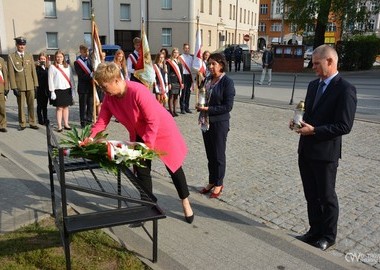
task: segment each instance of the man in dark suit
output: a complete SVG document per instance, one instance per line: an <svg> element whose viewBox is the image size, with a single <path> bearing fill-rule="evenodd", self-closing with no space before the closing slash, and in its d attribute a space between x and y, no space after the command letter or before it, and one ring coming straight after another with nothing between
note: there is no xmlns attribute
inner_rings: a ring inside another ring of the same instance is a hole
<svg viewBox="0 0 380 270"><path fill-rule="evenodd" d="M356 88L342 78L337 69L338 55L333 47L322 45L315 49L312 56L313 68L320 79L309 82L305 102L305 113L301 122L302 127L296 131L300 136L298 151L298 162L306 200L310 228L307 233L296 238L320 249L325 250L335 244L339 211L338 199L335 190L336 177L339 157L341 159L342 136L349 133L352 128L357 105Z"/></svg>
<svg viewBox="0 0 380 270"><path fill-rule="evenodd" d="M88 124L92 124L93 113L94 97L93 92L94 90L92 77L93 75L93 69L90 60L88 56L88 47L85 45L80 45L80 54L74 63L74 67L78 77L78 87L79 103L80 119L80 123L82 128Z"/></svg>

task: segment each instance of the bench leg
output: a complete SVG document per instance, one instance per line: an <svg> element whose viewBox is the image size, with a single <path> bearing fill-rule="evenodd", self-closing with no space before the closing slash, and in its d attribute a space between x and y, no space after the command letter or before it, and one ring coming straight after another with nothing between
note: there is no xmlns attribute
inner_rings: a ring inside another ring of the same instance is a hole
<svg viewBox="0 0 380 270"><path fill-rule="evenodd" d="M65 230L64 232L64 237L63 242L65 255L66 263L66 270L71 270L71 266L70 251L70 242L69 235Z"/></svg>
<svg viewBox="0 0 380 270"><path fill-rule="evenodd" d="M154 221L153 219L153 263L155 263L157 262L158 250L158 222L156 218Z"/></svg>

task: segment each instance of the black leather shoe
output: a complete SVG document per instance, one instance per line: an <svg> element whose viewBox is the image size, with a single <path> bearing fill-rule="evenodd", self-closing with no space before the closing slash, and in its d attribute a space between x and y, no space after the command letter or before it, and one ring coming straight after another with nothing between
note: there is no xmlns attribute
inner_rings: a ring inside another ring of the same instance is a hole
<svg viewBox="0 0 380 270"><path fill-rule="evenodd" d="M187 217L186 215L185 218L185 219L187 223L191 224L193 222L194 218L194 214L192 215Z"/></svg>
<svg viewBox="0 0 380 270"><path fill-rule="evenodd" d="M313 234L309 232L306 233L306 234L294 237L297 239L308 244L312 244L316 242L318 239L318 237Z"/></svg>
<svg viewBox="0 0 380 270"><path fill-rule="evenodd" d="M7 129L6 128L0 128L0 132L5 132L3 133L7 132Z"/></svg>
<svg viewBox="0 0 380 270"><path fill-rule="evenodd" d="M24 130L26 127L23 127L21 126L17 129L20 131Z"/></svg>
<svg viewBox="0 0 380 270"><path fill-rule="evenodd" d="M322 250L323 251L327 250L327 249L335 244L335 241L329 242L331 241L329 241L324 238L322 238L318 240L312 245Z"/></svg>
<svg viewBox="0 0 380 270"><path fill-rule="evenodd" d="M181 114L186 114L186 111L185 110L181 110Z"/></svg>
<svg viewBox="0 0 380 270"><path fill-rule="evenodd" d="M31 125L30 128L33 129L38 130L39 128L39 127L35 125Z"/></svg>
<svg viewBox="0 0 380 270"><path fill-rule="evenodd" d="M192 111L188 109L184 111L187 111L185 112L191 114L192 112Z"/></svg>

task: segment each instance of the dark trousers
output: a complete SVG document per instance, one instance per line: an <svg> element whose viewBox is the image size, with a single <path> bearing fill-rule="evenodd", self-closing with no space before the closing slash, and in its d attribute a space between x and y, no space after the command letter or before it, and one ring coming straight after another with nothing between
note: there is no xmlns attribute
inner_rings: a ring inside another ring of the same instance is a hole
<svg viewBox="0 0 380 270"><path fill-rule="evenodd" d="M79 106L80 118L81 126L87 125L88 123L92 123L93 113L93 105L94 103L93 98L93 94L85 94L79 93Z"/></svg>
<svg viewBox="0 0 380 270"><path fill-rule="evenodd" d="M227 63L228 61L229 72L231 72L232 66L232 60L228 60Z"/></svg>
<svg viewBox="0 0 380 270"><path fill-rule="evenodd" d="M166 168L170 175L177 191L178 195L180 199L184 199L189 196L189 192L185 175L181 166L176 172L172 172L166 165ZM140 183L145 189L151 193L153 193L152 185L151 168L151 160L146 160L142 163L145 167L134 166L134 170L136 171L137 177L139 179ZM138 135L135 141L144 142ZM142 194L142 199L144 197Z"/></svg>
<svg viewBox="0 0 380 270"><path fill-rule="evenodd" d="M335 187L338 162L331 162L311 160L300 155L298 161L305 196L307 203L307 207L310 229L310 233L317 235L318 237L322 237L329 241L335 241L337 233L337 226L339 211L338 199L335 191Z"/></svg>
<svg viewBox="0 0 380 270"><path fill-rule="evenodd" d="M229 121L218 121L220 122L210 123L209 130L205 132L202 132L208 163L209 179L209 183L214 185L219 186L223 185L226 167L226 153L225 155L226 147L227 136L229 129Z"/></svg>
<svg viewBox="0 0 380 270"><path fill-rule="evenodd" d="M180 107L181 111L188 111L189 109L189 105L191 90L192 82L192 78L190 74L185 74L183 75L184 79L184 89L182 89L180 99Z"/></svg>
<svg viewBox="0 0 380 270"><path fill-rule="evenodd" d="M241 64L241 60L235 60L235 71L240 71Z"/></svg>
<svg viewBox="0 0 380 270"><path fill-rule="evenodd" d="M37 111L38 123L43 125L46 124L47 120L48 120L47 113L48 97L44 90L39 88L38 87L37 94Z"/></svg>

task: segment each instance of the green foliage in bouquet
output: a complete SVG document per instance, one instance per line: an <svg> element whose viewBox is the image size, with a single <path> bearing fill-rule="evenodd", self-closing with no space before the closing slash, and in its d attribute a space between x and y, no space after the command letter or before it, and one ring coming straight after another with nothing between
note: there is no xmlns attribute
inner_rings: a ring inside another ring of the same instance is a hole
<svg viewBox="0 0 380 270"><path fill-rule="evenodd" d="M134 143L126 144L122 142L108 141L107 138L108 134L101 132L97 133L93 140L88 140L91 133L91 126L87 125L80 134L74 126L73 130L65 133L66 138L61 140L60 146L64 148L64 155L73 158L83 158L91 160L98 163L103 168L108 171L116 174L119 168L124 166L129 167L133 165L144 167L142 163L143 160L151 160L159 155L158 153L148 148L145 144L139 143ZM58 155L58 149L55 149L55 155Z"/></svg>

